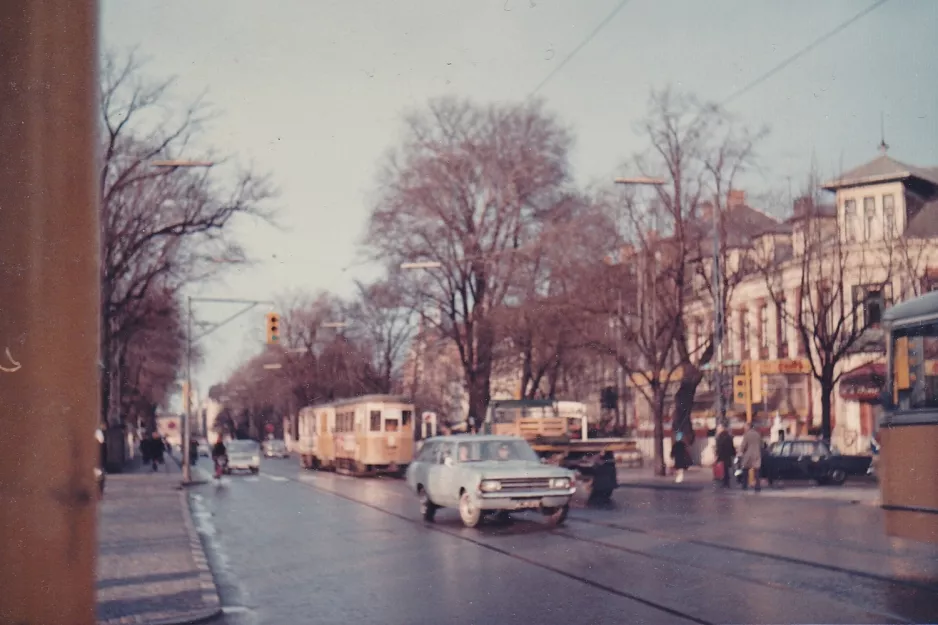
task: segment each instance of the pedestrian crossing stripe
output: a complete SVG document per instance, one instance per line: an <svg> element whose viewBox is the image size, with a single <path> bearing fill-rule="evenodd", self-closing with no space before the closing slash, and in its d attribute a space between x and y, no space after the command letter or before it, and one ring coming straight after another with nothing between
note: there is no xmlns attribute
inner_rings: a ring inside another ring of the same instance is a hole
<svg viewBox="0 0 938 625"><path fill-rule="evenodd" d="M280 482L284 482L288 481L288 478L280 476L266 475L264 475L264 477L273 481Z"/></svg>

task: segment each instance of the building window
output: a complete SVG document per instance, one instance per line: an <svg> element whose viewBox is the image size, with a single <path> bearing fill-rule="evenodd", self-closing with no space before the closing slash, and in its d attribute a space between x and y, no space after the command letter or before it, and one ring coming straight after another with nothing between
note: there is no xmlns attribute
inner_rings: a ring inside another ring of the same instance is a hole
<svg viewBox="0 0 938 625"><path fill-rule="evenodd" d="M896 237L896 221L894 196L890 194L882 196L883 208L883 225L884 229L883 236L884 239L890 239Z"/></svg>
<svg viewBox="0 0 938 625"><path fill-rule="evenodd" d="M891 284L883 285L858 285L853 287L853 296L855 321L858 329L864 329L871 326L876 326L881 323L884 310L892 304L892 291Z"/></svg>
<svg viewBox="0 0 938 625"><path fill-rule="evenodd" d="M934 268L927 268L924 275L921 280L921 290L923 294L938 291L938 269Z"/></svg>
<svg viewBox="0 0 938 625"><path fill-rule="evenodd" d="M785 307L786 303L783 297L776 302L776 343L778 347L778 358L788 358L788 343L786 333Z"/></svg>
<svg viewBox="0 0 938 625"><path fill-rule="evenodd" d="M739 326L740 330L740 360L747 360L750 358L749 349L749 335L751 331L751 327L747 309L743 309L739 310L740 320Z"/></svg>
<svg viewBox="0 0 938 625"><path fill-rule="evenodd" d="M875 218L875 199L872 197L864 197L864 239L870 242L873 238L873 234Z"/></svg>
<svg viewBox="0 0 938 625"><path fill-rule="evenodd" d="M759 309L758 313L759 331L759 343L760 359L768 359L769 355L769 332L767 308L765 304L762 304Z"/></svg>
<svg viewBox="0 0 938 625"><path fill-rule="evenodd" d="M850 243L857 241L856 222L857 215L856 212L856 201L853 199L849 199L845 201L844 212L844 219L845 237L847 242Z"/></svg>

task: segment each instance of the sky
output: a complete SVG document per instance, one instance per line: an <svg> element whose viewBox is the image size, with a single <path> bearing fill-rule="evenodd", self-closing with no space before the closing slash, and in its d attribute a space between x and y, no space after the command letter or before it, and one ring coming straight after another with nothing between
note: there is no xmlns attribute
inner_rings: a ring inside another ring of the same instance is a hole
<svg viewBox="0 0 938 625"><path fill-rule="evenodd" d="M938 1L892 0L856 21L736 98L726 99L871 4L873 0L779 0L767 3L738 0L629 0L595 36L590 35L622 0L358 0L354 1L282 0L272 3L249 0L102 0L101 48L121 54L134 50L147 61L144 72L155 80L176 77L167 103L181 108L202 94L217 114L200 139L202 145L270 175L277 187L278 228L247 221L236 224L234 233L256 263L187 293L192 296L275 301L292 292L352 294L354 279L373 279L377 271L360 262L359 247L374 198L376 174L383 155L400 140L402 116L437 96L458 95L483 103L521 101L535 93L577 136L572 158L576 180L583 185L611 180L630 155L648 147L634 127L645 111L650 90L669 86L726 105L740 123L769 127L770 135L759 145L759 172L746 179L747 194L799 186L814 156L823 173L850 168L876 158L883 123L891 157L910 164L938 166ZM266 307L259 307L202 340L206 358L194 375L198 389L205 391L262 348ZM195 303L198 321L220 321L238 310L230 304Z"/></svg>

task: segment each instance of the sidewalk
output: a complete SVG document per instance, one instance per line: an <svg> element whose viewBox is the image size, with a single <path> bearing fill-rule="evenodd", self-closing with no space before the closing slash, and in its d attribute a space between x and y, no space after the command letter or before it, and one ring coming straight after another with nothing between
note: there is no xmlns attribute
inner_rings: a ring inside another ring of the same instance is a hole
<svg viewBox="0 0 938 625"><path fill-rule="evenodd" d="M156 474L148 467L141 467L138 458L124 473L107 475L104 498L99 505L97 580L97 608L99 625L194 623L208 620L221 613L218 595L199 537L192 523L186 492L180 488L181 474L177 461L168 456L165 465Z"/></svg>
<svg viewBox="0 0 938 625"><path fill-rule="evenodd" d="M802 498L857 503L876 506L880 505L879 490L877 484L872 480L857 478L848 482L843 486L817 486L811 482L803 481L786 482L779 487L770 487L764 479L760 496ZM688 491L712 491L716 489L729 494L743 494L742 490L734 483L730 490L724 492L719 484L713 480L711 468L694 466L686 471L683 483L677 485L673 474L663 477L655 475L653 469L646 467L634 469L630 468L619 468L617 474L620 487L625 488Z"/></svg>

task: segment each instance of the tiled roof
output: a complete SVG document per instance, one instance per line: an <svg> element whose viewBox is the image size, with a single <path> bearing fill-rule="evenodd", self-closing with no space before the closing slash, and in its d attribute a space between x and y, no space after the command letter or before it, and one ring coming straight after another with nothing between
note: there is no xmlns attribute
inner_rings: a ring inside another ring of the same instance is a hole
<svg viewBox="0 0 938 625"><path fill-rule="evenodd" d="M846 172L834 179L825 183L823 187L830 190L848 186L853 186L905 179L911 177L919 178L938 186L938 168L930 167L916 167L899 162L886 155L881 155L875 159Z"/></svg>

